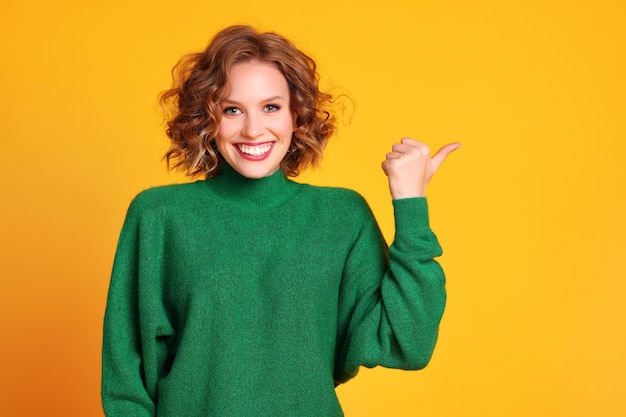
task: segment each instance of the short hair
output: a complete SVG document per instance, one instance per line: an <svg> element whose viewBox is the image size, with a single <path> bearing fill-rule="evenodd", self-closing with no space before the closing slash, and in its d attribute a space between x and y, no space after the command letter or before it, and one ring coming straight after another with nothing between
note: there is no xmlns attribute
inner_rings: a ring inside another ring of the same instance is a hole
<svg viewBox="0 0 626 417"><path fill-rule="evenodd" d="M290 150L281 163L281 169L287 176L296 176L304 169L318 164L328 140L335 130L335 118L328 110L332 103L332 95L319 89L319 77L314 60L281 35L271 32L259 32L249 26L238 25L225 28L216 34L204 51L183 56L172 71L173 87L161 93L159 102L166 115L167 123L166 133L172 142L165 156L168 168L184 170L191 177L203 175L207 178L217 175L221 163L215 143L221 117L220 101L225 98L229 71L233 65L244 62L255 61L272 63L280 70L287 82L290 94L290 110L296 114L296 126Z"/></svg>

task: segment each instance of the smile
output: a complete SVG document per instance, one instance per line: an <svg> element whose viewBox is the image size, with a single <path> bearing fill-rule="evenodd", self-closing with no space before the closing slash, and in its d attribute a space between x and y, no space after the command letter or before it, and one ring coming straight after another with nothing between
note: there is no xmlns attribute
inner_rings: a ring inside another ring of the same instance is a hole
<svg viewBox="0 0 626 417"><path fill-rule="evenodd" d="M235 144L236 147L242 155L242 156L255 159L260 158L262 159L264 156L268 155L273 146L273 142L267 142L256 145L244 144Z"/></svg>

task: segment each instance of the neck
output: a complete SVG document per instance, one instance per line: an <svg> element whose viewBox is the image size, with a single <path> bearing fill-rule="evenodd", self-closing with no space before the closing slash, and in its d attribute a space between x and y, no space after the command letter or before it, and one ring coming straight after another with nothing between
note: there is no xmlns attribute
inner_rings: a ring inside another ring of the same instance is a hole
<svg viewBox="0 0 626 417"><path fill-rule="evenodd" d="M252 208L256 209L273 208L280 206L292 198L297 190L295 186L296 184L288 179L280 169L272 175L258 179L247 178L239 173L224 161L221 161L220 172L217 176L206 180L204 183L211 193L218 195L221 199L225 200L241 208Z"/></svg>

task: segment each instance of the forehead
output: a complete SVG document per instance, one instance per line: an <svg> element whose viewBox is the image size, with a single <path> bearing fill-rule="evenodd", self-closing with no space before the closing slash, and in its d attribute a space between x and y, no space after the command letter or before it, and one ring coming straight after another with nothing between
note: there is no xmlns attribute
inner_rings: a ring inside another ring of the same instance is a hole
<svg viewBox="0 0 626 417"><path fill-rule="evenodd" d="M289 96L289 90L287 81L276 65L267 62L253 61L234 64L228 74L228 81L227 86L228 94L225 99L236 101L258 101L267 99L271 97L281 97L288 100Z"/></svg>

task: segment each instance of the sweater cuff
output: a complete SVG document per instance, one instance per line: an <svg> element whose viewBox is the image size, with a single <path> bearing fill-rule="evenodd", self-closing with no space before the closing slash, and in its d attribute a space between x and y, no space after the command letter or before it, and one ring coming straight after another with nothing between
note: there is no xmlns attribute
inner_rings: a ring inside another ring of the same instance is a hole
<svg viewBox="0 0 626 417"><path fill-rule="evenodd" d="M412 198L405 198L392 200L394 211L395 226L396 232L407 233L411 234L430 230L428 210L428 205L425 197L416 197Z"/></svg>

